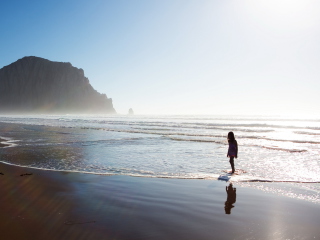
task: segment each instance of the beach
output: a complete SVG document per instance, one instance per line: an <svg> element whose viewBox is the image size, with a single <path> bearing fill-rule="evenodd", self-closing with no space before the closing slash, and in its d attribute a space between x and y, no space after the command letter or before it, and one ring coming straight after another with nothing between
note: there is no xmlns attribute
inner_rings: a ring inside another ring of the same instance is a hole
<svg viewBox="0 0 320 240"><path fill-rule="evenodd" d="M169 0L17 1L2 0L0 4L1 15L0 64L0 240L320 240L320 45L320 1L310 0L260 0L238 1L198 0Z"/></svg>
<svg viewBox="0 0 320 240"><path fill-rule="evenodd" d="M0 199L2 207L0 232L3 239L319 239L320 206L317 204L268 193L255 189L238 186L234 183L236 190L236 200L230 210L230 214L226 214L225 203L227 199L226 187L229 183L222 181L183 179L172 179L150 178L123 176L108 176L80 173L47 171L0 164L0 176L1 192Z"/></svg>
<svg viewBox="0 0 320 240"><path fill-rule="evenodd" d="M294 121L255 119L234 119L215 117L165 117L160 120L156 117L88 116L10 116L0 118L0 182L1 220L0 229L1 239L137 239L240 239L320 239L320 207L319 158L319 136L318 121ZM224 133L230 129L236 129L239 145L239 156L235 163L236 169L245 170L239 175L228 176L227 181L218 180L220 175L226 175L225 170L230 166L226 157L227 146ZM280 149L273 149L275 143Z"/></svg>

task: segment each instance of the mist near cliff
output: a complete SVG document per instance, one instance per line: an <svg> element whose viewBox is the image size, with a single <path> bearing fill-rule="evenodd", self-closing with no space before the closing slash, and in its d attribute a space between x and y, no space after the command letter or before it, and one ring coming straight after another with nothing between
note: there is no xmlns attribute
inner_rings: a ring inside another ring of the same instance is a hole
<svg viewBox="0 0 320 240"><path fill-rule="evenodd" d="M113 106L112 99L96 91L91 85L88 78L85 77L83 69L79 69L71 65L71 63L57 62L50 61L42 58L32 56L30 57L25 57L11 64L0 69L0 113L9 114L17 113L22 114L35 114L39 113L60 114L69 114L73 113L82 114L98 113L107 114L117 113Z"/></svg>

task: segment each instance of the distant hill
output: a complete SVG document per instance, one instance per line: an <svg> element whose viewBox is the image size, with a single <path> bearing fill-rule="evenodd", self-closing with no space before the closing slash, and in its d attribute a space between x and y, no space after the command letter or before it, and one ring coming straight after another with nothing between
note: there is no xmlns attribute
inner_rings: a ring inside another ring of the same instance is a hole
<svg viewBox="0 0 320 240"><path fill-rule="evenodd" d="M71 63L57 62L50 61L42 58L32 56L30 57L25 57L11 64L0 69L0 113L116 113L112 103L112 99L103 94L98 93L90 84L88 79L84 75L84 70L72 66Z"/></svg>

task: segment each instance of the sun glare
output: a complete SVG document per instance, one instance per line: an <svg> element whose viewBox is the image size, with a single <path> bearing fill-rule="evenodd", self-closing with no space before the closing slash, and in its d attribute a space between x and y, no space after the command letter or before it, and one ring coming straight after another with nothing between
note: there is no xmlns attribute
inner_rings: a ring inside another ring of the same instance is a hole
<svg viewBox="0 0 320 240"><path fill-rule="evenodd" d="M254 16L255 20L262 22L265 26L275 28L284 28L289 30L292 29L302 28L316 23L314 20L315 15L314 8L318 3L314 1L285 0L270 0L266 1L249 1L246 6L250 13Z"/></svg>

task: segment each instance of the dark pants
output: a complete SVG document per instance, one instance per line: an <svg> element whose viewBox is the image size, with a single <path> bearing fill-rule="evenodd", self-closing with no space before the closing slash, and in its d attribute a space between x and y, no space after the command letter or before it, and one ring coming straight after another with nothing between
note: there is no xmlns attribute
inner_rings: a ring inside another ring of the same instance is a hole
<svg viewBox="0 0 320 240"><path fill-rule="evenodd" d="M233 173L235 172L234 163L234 158L232 155L230 158L230 162L229 160L232 170L232 174Z"/></svg>

